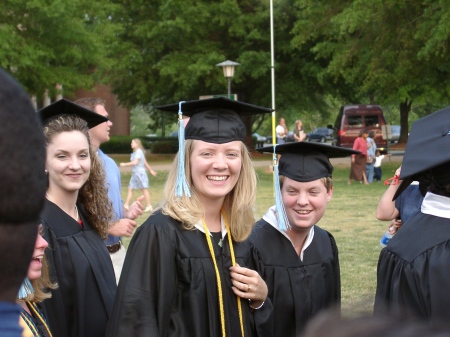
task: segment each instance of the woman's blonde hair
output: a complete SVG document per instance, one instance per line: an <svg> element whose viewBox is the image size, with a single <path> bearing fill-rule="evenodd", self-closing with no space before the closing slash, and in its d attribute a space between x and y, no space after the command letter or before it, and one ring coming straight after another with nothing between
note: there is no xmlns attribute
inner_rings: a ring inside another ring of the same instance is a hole
<svg viewBox="0 0 450 337"><path fill-rule="evenodd" d="M253 167L249 153L245 145L242 143L241 147L242 165L240 174L237 182L233 189L226 196L224 201L223 208L229 224L231 235L233 240L238 242L243 241L248 237L253 227L255 221L253 212L253 208L256 196L257 177ZM180 197L175 196L178 159L178 155L176 156L168 175L164 190L164 203L162 207L163 213L181 222L184 228L188 230L193 229L195 224L199 222L204 216L204 210L207 205L202 205L196 193L195 188L192 183L190 160L195 140L185 140L185 160L186 180L191 192L191 197L184 196Z"/></svg>
<svg viewBox="0 0 450 337"><path fill-rule="evenodd" d="M89 153L91 160L91 167L90 174L86 182L80 189L78 195L78 200L84 207L88 222L103 239L107 238L109 224L113 222L113 209L107 193L107 189L105 185L105 171L96 152L91 145L88 129L86 121L75 115L60 115L46 124L44 128L44 135L46 139L46 147L50 144L54 136L63 132L79 131L86 136L89 146Z"/></svg>
<svg viewBox="0 0 450 337"><path fill-rule="evenodd" d="M135 138L131 140L135 141L138 146L144 153L145 155L145 149L140 139L139 138Z"/></svg>
<svg viewBox="0 0 450 337"><path fill-rule="evenodd" d="M52 283L50 279L48 266L46 256L44 255L42 260L41 277L30 281L33 287L34 291L33 293L29 294L26 298L22 299L18 299L18 302L27 301L36 302L41 302L46 299L51 298L51 292L49 292L49 289L57 289L57 283Z"/></svg>

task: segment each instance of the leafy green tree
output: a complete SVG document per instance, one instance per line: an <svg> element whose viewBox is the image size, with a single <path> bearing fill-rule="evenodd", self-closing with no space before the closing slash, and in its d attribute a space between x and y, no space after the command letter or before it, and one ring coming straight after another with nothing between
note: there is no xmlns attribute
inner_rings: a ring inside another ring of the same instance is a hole
<svg viewBox="0 0 450 337"><path fill-rule="evenodd" d="M120 43L115 53L120 61L111 73L114 89L122 103L131 106L141 103L155 106L183 100L198 99L200 95L226 94L227 83L220 68L214 65L229 59L240 63L231 82L231 91L238 94L239 100L265 106L271 106L271 70L269 2L261 0L232 0L218 1L204 0L136 1L116 0L125 10L113 18L124 25L124 31L119 35ZM313 54L308 49L294 50L291 45L291 31L297 18L293 9L294 0L278 0L274 6L275 38L276 103L277 113L293 123L300 115L320 110L330 113L322 96L324 91L316 75L318 67ZM259 116L246 121L248 133L266 124L270 116L263 117ZM159 113L152 113L156 128L162 126L162 115Z"/></svg>
<svg viewBox="0 0 450 337"><path fill-rule="evenodd" d="M41 95L47 89L54 95L56 83L62 84L65 91L69 93L81 87L90 88L97 82L102 80L106 72L113 64L109 56L111 47L115 45L116 35L121 26L111 22L109 15L117 8L105 0L94 1L80 0L65 1L55 0L46 1L42 0L7 0L2 2L0 14L0 40L2 44L0 51L0 66L11 72L24 86L30 94Z"/></svg>
<svg viewBox="0 0 450 337"><path fill-rule="evenodd" d="M446 19L450 16L449 4L445 1L417 1L377 0L334 1L296 0L300 17L294 29L293 47L302 48L307 44L313 44L311 49L316 55L318 60L324 60L326 65L319 74L320 77L335 84L337 88L334 92L342 98L353 103L359 102L388 104L396 101L399 107L402 132L400 141L406 141L408 130L408 117L414 100L423 106L432 105L437 106L445 104L449 97L449 65L447 59L450 31Z"/></svg>

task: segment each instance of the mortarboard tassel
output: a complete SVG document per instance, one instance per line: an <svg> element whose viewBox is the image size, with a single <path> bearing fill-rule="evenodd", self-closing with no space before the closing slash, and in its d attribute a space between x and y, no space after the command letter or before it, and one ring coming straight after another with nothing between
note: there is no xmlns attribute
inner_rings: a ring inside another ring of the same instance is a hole
<svg viewBox="0 0 450 337"><path fill-rule="evenodd" d="M34 293L34 289L28 277L26 277L23 282L19 290L18 295L18 299L24 299L29 295L33 294Z"/></svg>
<svg viewBox="0 0 450 337"><path fill-rule="evenodd" d="M280 230L285 231L291 228L284 206L283 200L282 200L280 187L279 176L278 161L275 152L276 145L274 145L273 161L274 163L274 176L275 174L274 180L275 202L277 212L278 216L278 226Z"/></svg>
<svg viewBox="0 0 450 337"><path fill-rule="evenodd" d="M184 148L184 137L185 139L184 130L184 123L182 115L181 105L186 102L184 101L179 102L178 121L178 140L179 144L178 159L177 179L176 186L176 196L181 197L185 195L191 198L191 194L188 186L186 180L184 163L185 159Z"/></svg>

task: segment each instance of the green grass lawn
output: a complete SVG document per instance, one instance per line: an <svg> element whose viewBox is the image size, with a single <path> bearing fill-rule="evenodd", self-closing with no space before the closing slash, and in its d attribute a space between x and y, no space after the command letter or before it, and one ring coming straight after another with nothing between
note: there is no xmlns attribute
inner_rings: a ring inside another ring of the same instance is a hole
<svg viewBox="0 0 450 337"><path fill-rule="evenodd" d="M334 187L333 197L324 216L318 225L332 233L336 239L340 255L342 292L342 311L344 316L354 316L364 313L371 313L373 305L376 283L376 268L380 250L379 241L389 223L378 221L375 216L375 211L379 200L387 187L381 182L365 185L353 182L350 186L346 184L350 168L344 167L336 167L333 175ZM259 179L257 201L255 207L255 215L258 220L273 204L272 173L268 168L256 168ZM160 170L156 177L150 176L150 192L153 206L157 205L162 199L162 189L168 173ZM392 177L399 164L387 161L383 163L383 180ZM130 177L130 173L122 173L122 198L126 198L128 184ZM136 219L140 226L148 217L148 213ZM165 158L158 158L157 163L163 163ZM125 245L129 244L129 238L124 238ZM156 164L152 157L150 164ZM133 200L139 195L136 191Z"/></svg>

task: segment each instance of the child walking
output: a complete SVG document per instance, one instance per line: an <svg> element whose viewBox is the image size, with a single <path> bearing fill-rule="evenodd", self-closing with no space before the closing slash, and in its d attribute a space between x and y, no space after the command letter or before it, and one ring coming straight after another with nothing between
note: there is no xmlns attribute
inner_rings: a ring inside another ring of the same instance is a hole
<svg viewBox="0 0 450 337"><path fill-rule="evenodd" d="M120 163L120 167L132 166L132 175L129 183L128 190L128 194L124 206L127 209L133 196L133 190L140 189L145 197L147 207L145 208L144 212L150 212L154 209L151 204L149 191L148 190L149 186L149 182L148 177L145 170L147 168L152 175L156 177L156 172L150 167L146 161L145 156L145 150L140 139L133 139L131 142L131 148L133 149L133 153L131 155L130 162L124 163Z"/></svg>
<svg viewBox="0 0 450 337"><path fill-rule="evenodd" d="M374 175L373 180L376 181L381 181L382 173L381 164L382 160L386 157L391 156L391 154L382 155L381 156L380 151L377 150L376 153L374 167Z"/></svg>

